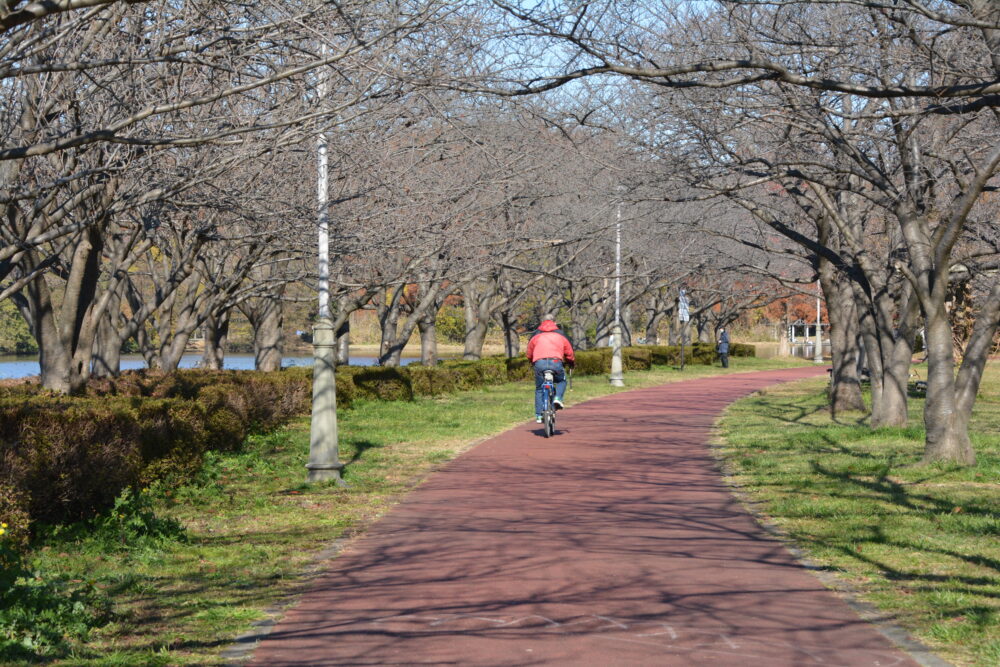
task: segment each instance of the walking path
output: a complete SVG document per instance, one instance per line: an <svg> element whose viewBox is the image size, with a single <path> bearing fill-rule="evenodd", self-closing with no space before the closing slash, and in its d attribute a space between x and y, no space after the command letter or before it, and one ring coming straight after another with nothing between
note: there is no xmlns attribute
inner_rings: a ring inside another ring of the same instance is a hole
<svg viewBox="0 0 1000 667"><path fill-rule="evenodd" d="M255 650L253 665L735 665L914 666L921 663L897 648L805 569L739 505L721 479L707 445L713 422L729 402L769 384L819 375L825 368L801 368L721 376L632 391L589 401L561 413L556 437L545 439L538 424L526 424L481 444L444 467L347 549Z"/></svg>

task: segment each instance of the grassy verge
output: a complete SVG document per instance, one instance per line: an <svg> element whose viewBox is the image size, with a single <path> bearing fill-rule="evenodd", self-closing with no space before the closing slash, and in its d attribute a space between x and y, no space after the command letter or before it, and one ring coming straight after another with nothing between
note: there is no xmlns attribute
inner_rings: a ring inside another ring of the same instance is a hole
<svg viewBox="0 0 1000 667"><path fill-rule="evenodd" d="M76 645L72 654L52 662L61 665L208 665L224 663L219 654L238 636L300 591L320 564L316 558L338 540L361 532L439 464L448 461L477 442L533 417L533 392L529 383L516 383L448 396L407 402L361 402L339 415L340 451L349 487L304 484L309 434L308 418L266 436L251 438L241 454L211 455L197 482L180 487L150 489L139 498L126 499L106 523L111 530L66 529L50 537L30 555L32 567L54 580L85 583L103 592L111 601L116 619ZM658 366L653 371L626 373L627 389L727 373L802 365L798 360L733 359L730 369L689 365L684 372ZM616 391L603 376L575 378L567 399L568 405ZM144 513L151 504L158 521L178 522L185 530L185 539L165 539L161 530L151 539Z"/></svg>
<svg viewBox="0 0 1000 667"><path fill-rule="evenodd" d="M923 450L922 399L910 399L911 424L906 428L868 429L861 414L833 421L824 407L825 379L775 387L733 404L720 423L723 441L721 452L733 477L760 511L808 554L813 562L837 574L836 580L860 592L862 598L892 617L945 658L959 665L1000 665L1000 366L992 364L987 371L973 417L972 432L979 463L976 467L917 466Z"/></svg>

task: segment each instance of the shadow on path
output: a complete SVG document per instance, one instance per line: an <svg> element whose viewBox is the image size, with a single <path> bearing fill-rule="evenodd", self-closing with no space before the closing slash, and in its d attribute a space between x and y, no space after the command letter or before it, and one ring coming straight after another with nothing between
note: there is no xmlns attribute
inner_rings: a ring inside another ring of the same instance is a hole
<svg viewBox="0 0 1000 667"><path fill-rule="evenodd" d="M276 626L255 651L254 665L769 665L918 665L809 573L739 505L721 479L707 445L714 420L729 402L770 384L820 375L826 368L800 368L701 379L619 394L588 402L561 413L559 437L538 439L533 421L485 442L433 475L362 538L352 543L306 596Z"/></svg>

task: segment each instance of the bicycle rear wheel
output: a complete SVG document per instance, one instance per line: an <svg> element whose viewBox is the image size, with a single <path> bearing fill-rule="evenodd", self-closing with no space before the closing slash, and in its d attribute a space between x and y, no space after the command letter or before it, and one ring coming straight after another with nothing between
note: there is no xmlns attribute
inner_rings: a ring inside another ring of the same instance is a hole
<svg viewBox="0 0 1000 667"><path fill-rule="evenodd" d="M552 436L554 432L554 415L553 410L549 409L545 411L543 418L545 437L547 438Z"/></svg>

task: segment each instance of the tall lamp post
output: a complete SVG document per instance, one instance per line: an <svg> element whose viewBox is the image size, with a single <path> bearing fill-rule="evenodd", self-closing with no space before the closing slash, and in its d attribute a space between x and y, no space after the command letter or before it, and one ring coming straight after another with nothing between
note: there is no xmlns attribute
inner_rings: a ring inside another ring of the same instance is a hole
<svg viewBox="0 0 1000 667"><path fill-rule="evenodd" d="M621 202L619 198L616 216L615 275L615 318L612 331L613 341L613 349L611 361L611 370L609 381L612 386L620 387L624 386L622 355L622 334L620 300L621 266Z"/></svg>
<svg viewBox="0 0 1000 667"><path fill-rule="evenodd" d="M329 278L329 235L327 135L321 131L317 139L318 170L317 175L318 230L318 316L313 328L314 359L310 446L307 482L334 481L342 485L341 471L344 465L339 461L336 404L335 368L336 344L330 311ZM317 96L322 103L326 95L326 82L322 75L317 86ZM325 45L322 52L326 54Z"/></svg>
<svg viewBox="0 0 1000 667"><path fill-rule="evenodd" d="M820 281L817 280L816 318L815 347L813 361L818 364L823 362L822 338L821 333L821 298L822 290Z"/></svg>
<svg viewBox="0 0 1000 667"><path fill-rule="evenodd" d="M679 369L683 372L685 365L685 346L687 335L688 322L690 321L689 306L689 299L685 288L680 288L678 299L678 320L680 327Z"/></svg>

